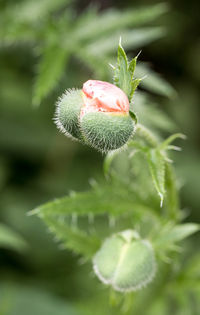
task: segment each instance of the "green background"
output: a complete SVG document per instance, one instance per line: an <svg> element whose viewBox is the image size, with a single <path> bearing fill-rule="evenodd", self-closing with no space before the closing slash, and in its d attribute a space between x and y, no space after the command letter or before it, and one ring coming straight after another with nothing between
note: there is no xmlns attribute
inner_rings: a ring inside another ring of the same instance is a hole
<svg viewBox="0 0 200 315"><path fill-rule="evenodd" d="M33 107L32 102L33 88L38 61L37 48L30 43L25 42L21 44L17 42L9 44L0 44L0 220L23 238L15 242L11 240L9 244L0 243L0 314L24 315L67 314L83 314L76 308L85 300L89 300L94 288L101 292L102 288L98 286L98 281L92 276L90 264L81 264L81 259L67 251L60 248L39 218L27 216L28 212L40 204L56 197L60 197L71 191L86 191L90 186L89 182L93 178L103 177L102 166L103 156L94 150L68 139L58 132L52 120L54 113L56 99L65 89L73 86L80 87L91 75L91 71L82 63L72 56L63 76L52 93L42 101L40 107ZM199 1L171 0L169 4L169 12L156 20L156 24L166 27L166 34L160 39L143 48L140 60L152 63L154 69L170 82L177 91L177 96L173 98L155 96L152 92L152 97L167 114L174 120L177 130L187 135L188 139L183 145L183 151L174 155L174 164L180 179L181 191L181 206L188 211L188 220L198 222L200 217L199 213L200 197L199 189L200 185L200 126L199 122L200 112L199 100L200 96L200 38L199 34L200 22L199 17L200 5ZM107 0L94 2L99 6L99 13L110 8L127 9L140 5L155 4L156 1L146 1ZM92 1L77 1L72 3L78 19ZM14 6L18 1L0 0L0 7L2 15L7 5ZM128 52L133 55L139 53L137 48ZM101 310L95 314L104 314L103 304ZM90 311L85 306L85 312L90 315ZM15 9L16 18L20 13ZM70 34L66 29L66 39ZM95 297L92 302L95 306Z"/></svg>

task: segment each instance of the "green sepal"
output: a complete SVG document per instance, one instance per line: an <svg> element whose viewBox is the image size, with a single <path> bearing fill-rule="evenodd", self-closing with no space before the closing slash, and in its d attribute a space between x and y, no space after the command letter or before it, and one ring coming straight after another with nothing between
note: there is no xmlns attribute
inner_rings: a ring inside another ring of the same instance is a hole
<svg viewBox="0 0 200 315"><path fill-rule="evenodd" d="M131 110L129 110L129 114L132 119L135 123L136 125L138 121L137 115Z"/></svg>
<svg viewBox="0 0 200 315"><path fill-rule="evenodd" d="M135 123L128 114L105 113L103 112L91 112L84 115L80 123L82 132L86 143L91 146L102 152L106 152L118 149L125 145L128 141L133 133L135 129Z"/></svg>
<svg viewBox="0 0 200 315"><path fill-rule="evenodd" d="M65 92L59 99L56 105L56 107L55 122L59 130L65 134L65 135L74 139L83 141L83 138L81 132L79 121L80 112L83 105L83 100L81 94L81 90L72 89Z"/></svg>
<svg viewBox="0 0 200 315"><path fill-rule="evenodd" d="M130 61L129 62L126 54L120 42L118 48L118 53L117 64L115 68L114 66L114 81L115 85L122 89L128 97L128 98L130 102L133 96L133 95L141 80L142 79L133 79L134 73L136 66L138 55Z"/></svg>

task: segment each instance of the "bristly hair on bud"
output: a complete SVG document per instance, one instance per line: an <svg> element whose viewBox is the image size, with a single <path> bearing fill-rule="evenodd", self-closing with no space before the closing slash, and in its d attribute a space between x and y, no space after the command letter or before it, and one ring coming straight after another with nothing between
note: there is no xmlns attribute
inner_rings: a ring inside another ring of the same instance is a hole
<svg viewBox="0 0 200 315"><path fill-rule="evenodd" d="M126 292L137 291L144 287L153 280L156 272L156 263L154 250L150 242L147 240L140 239L140 236L134 230L126 230L113 235L105 240L101 247L95 255L93 259L93 268L95 273L99 279L101 281L105 284L110 285L115 291Z"/></svg>
<svg viewBox="0 0 200 315"><path fill-rule="evenodd" d="M88 80L83 86L83 93L84 105L81 111L80 118L80 126L86 142L93 147L103 152L107 152L111 150L115 150L125 145L134 131L135 122L129 114L129 101L127 95L119 88L111 83L95 80Z"/></svg>
<svg viewBox="0 0 200 315"><path fill-rule="evenodd" d="M81 90L73 89L69 89L71 90L66 90L63 95L59 98L56 104L56 110L54 120L59 130L67 136L73 139L73 140L77 140L81 141L82 139L81 131L79 123L79 119L81 108L83 105L83 100L81 94Z"/></svg>

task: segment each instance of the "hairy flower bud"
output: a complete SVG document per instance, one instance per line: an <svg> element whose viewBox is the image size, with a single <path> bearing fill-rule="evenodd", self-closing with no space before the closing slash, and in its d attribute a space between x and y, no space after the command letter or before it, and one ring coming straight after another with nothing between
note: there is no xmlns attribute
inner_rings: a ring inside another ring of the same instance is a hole
<svg viewBox="0 0 200 315"><path fill-rule="evenodd" d="M133 132L135 123L129 114L129 101L125 93L121 89L110 83L96 80L89 80L84 83L82 91L78 90L73 90L65 93L58 103L56 117L56 121L58 126L64 133L82 141L101 151L106 152L110 150L114 150L119 148L126 144Z"/></svg>
<svg viewBox="0 0 200 315"><path fill-rule="evenodd" d="M123 146L127 142L134 130L134 125L133 121L129 115L129 102L125 93L120 89L114 85L107 82L92 80L88 80L83 86L83 93L84 105L81 110L80 119L82 132L90 145L102 151L107 151L117 149Z"/></svg>
<svg viewBox="0 0 200 315"><path fill-rule="evenodd" d="M148 284L153 278L155 274L156 268L154 253L153 249L149 241L140 239L139 235L134 230L127 230L111 236L110 238L106 239L99 251L96 254L93 260L93 264L94 270L97 276L103 283L111 285L115 290L124 292L137 290Z"/></svg>

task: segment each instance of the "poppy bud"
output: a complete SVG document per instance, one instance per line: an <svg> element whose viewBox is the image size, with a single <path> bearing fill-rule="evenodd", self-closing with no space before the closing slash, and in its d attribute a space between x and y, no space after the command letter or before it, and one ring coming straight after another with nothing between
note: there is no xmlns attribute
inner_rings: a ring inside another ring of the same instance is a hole
<svg viewBox="0 0 200 315"><path fill-rule="evenodd" d="M134 130L134 123L129 114L129 101L125 93L120 89L114 85L107 82L92 80L88 80L83 86L83 93L84 105L81 110L80 119L82 131L89 144L99 150L104 151L114 150L120 148L128 141Z"/></svg>
<svg viewBox="0 0 200 315"><path fill-rule="evenodd" d="M156 268L154 253L153 249L149 241L140 239L139 235L134 230L127 230L111 236L110 238L106 239L99 251L96 254L93 261L94 270L97 276L103 283L111 285L115 290L124 292L131 291L135 291L141 288L150 282L153 278L155 274Z"/></svg>
<svg viewBox="0 0 200 315"><path fill-rule="evenodd" d="M89 80L84 83L82 91L78 90L73 90L65 94L58 103L56 117L57 124L64 133L69 134L74 137L101 151L105 152L119 148L126 144L133 132L135 123L129 114L129 101L127 96L121 89L110 83L96 80Z"/></svg>

